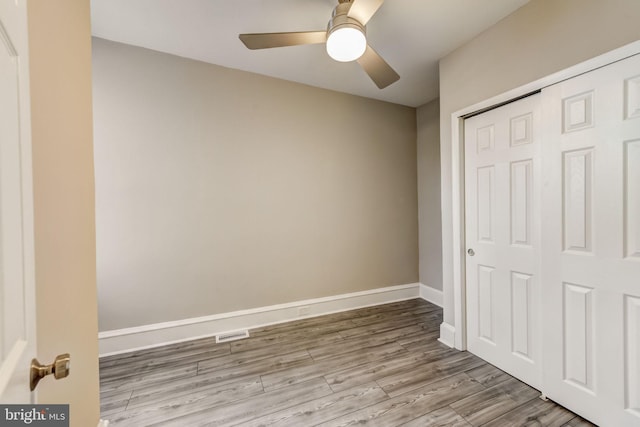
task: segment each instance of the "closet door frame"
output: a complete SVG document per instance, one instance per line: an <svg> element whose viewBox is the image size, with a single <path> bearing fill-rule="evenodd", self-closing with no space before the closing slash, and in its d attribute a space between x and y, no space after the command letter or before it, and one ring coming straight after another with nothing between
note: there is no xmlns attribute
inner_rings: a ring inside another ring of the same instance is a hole
<svg viewBox="0 0 640 427"><path fill-rule="evenodd" d="M466 283L465 258L466 254L465 231L465 205L464 172L465 168L464 157L464 122L465 118L519 99L539 91L549 86L640 53L640 40L558 72L454 112L451 116L451 162L452 178L451 182L452 200L452 247L454 318L454 326L443 322L441 326L440 341L459 350L466 350L467 335L466 326Z"/></svg>

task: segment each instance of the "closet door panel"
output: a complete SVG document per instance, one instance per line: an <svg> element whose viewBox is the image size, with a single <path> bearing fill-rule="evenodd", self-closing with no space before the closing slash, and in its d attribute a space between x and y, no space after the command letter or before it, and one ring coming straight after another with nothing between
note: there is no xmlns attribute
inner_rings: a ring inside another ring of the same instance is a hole
<svg viewBox="0 0 640 427"><path fill-rule="evenodd" d="M468 349L493 364L535 387L539 387L541 374L539 369L540 349L539 269L540 245L539 167L540 131L540 94L529 97L465 120L465 187L466 219L467 321Z"/></svg>
<svg viewBox="0 0 640 427"><path fill-rule="evenodd" d="M541 289L543 295L542 390L548 397L602 426L640 426L640 361L638 349L640 327L637 304L640 299L640 259L638 250L640 217L640 94L640 57L636 56L549 87L542 92L543 116L542 268Z"/></svg>

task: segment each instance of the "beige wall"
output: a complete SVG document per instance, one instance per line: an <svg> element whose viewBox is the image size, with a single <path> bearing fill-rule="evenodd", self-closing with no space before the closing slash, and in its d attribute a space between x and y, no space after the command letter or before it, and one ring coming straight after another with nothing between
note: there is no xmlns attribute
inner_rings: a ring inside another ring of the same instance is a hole
<svg viewBox="0 0 640 427"><path fill-rule="evenodd" d="M109 330L416 282L418 278L418 244L416 166L416 113L415 109L296 84L94 38L93 53L98 271L100 330Z"/></svg>
<svg viewBox="0 0 640 427"><path fill-rule="evenodd" d="M38 359L42 362L51 363L57 354L69 352L71 356L70 376L63 380L44 379L38 386L39 403L70 403L71 427L97 426L99 414L96 282L91 81L91 48L89 0L29 0L28 7L31 84L33 170L34 193L37 336Z"/></svg>
<svg viewBox="0 0 640 427"><path fill-rule="evenodd" d="M440 63L440 92L443 243L444 321L453 325L452 257L451 184L451 114L458 110L561 70L636 40L640 38L640 0L533 0L479 36L469 43L442 59Z"/></svg>
<svg viewBox="0 0 640 427"><path fill-rule="evenodd" d="M420 282L435 289L442 290L442 229L440 195L440 151L439 100L437 99L417 108L417 123L418 193L419 225L419 272Z"/></svg>

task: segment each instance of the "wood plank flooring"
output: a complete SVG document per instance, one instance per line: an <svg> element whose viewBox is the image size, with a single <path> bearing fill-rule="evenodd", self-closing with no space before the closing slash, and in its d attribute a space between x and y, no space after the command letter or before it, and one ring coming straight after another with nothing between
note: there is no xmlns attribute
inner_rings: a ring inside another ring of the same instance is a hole
<svg viewBox="0 0 640 427"><path fill-rule="evenodd" d="M437 341L442 314L441 309L420 299L415 299L265 327L250 331L251 338L217 345L213 337L100 359L101 393L101 416L115 426L293 426L297 427L366 425L377 426L544 426L575 427L592 425L561 406L540 400L538 392L468 352L453 350Z"/></svg>

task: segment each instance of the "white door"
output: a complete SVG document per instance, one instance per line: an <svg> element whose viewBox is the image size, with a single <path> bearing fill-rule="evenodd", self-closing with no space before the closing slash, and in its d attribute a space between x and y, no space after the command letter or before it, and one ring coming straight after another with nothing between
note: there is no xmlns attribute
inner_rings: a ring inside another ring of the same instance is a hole
<svg viewBox="0 0 640 427"><path fill-rule="evenodd" d="M602 426L640 426L640 56L636 56L544 89L543 96L545 131L543 146L543 218L542 239L543 262L542 277L544 346L543 350L543 389L548 397Z"/></svg>
<svg viewBox="0 0 640 427"><path fill-rule="evenodd" d="M30 403L32 398L29 388L28 374L31 359L35 354L35 342L32 193L31 184L30 116L26 12L26 1L0 0L0 403Z"/></svg>
<svg viewBox="0 0 640 427"><path fill-rule="evenodd" d="M536 388L540 386L539 321L539 307L540 209L539 196L540 164L539 160L540 140L540 95L536 94L465 120L465 174L467 317L467 346L470 351Z"/></svg>

